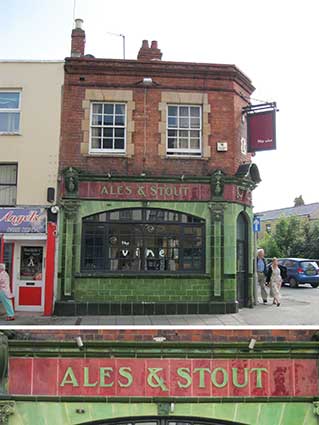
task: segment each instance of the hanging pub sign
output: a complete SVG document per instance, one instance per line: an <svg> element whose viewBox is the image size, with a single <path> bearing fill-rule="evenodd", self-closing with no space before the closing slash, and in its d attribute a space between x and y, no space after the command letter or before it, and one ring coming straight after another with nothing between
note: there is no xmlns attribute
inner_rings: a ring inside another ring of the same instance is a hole
<svg viewBox="0 0 319 425"><path fill-rule="evenodd" d="M0 208L0 233L46 233L46 212L45 208Z"/></svg>
<svg viewBox="0 0 319 425"><path fill-rule="evenodd" d="M266 103L268 104L252 105L242 110L247 114L247 148L248 152L252 152L270 150L276 149L276 103Z"/></svg>

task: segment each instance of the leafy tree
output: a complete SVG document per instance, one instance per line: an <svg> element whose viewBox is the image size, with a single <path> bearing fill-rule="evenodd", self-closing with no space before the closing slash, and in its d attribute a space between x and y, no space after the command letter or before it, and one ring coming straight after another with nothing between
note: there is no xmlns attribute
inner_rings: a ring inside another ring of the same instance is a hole
<svg viewBox="0 0 319 425"><path fill-rule="evenodd" d="M270 234L266 233L263 238L258 241L258 247L263 248L265 252L265 256L270 258L275 257L281 257L282 255L280 248L279 248L277 243L273 236Z"/></svg>
<svg viewBox="0 0 319 425"><path fill-rule="evenodd" d="M319 227L317 223L314 224L307 222L303 225L304 235L303 254L302 256L306 258L317 259L319 258Z"/></svg>
<svg viewBox="0 0 319 425"><path fill-rule="evenodd" d="M275 232L273 236L283 256L293 257L299 257L302 253L304 242L303 222L301 218L294 216L288 217L282 217L278 222L276 226Z"/></svg>
<svg viewBox="0 0 319 425"><path fill-rule="evenodd" d="M258 241L258 246L264 249L266 257L293 257L319 259L319 222L315 223L307 221L303 218L295 216L286 217L282 216L278 221L275 227L275 231L270 234L266 233L263 238Z"/></svg>

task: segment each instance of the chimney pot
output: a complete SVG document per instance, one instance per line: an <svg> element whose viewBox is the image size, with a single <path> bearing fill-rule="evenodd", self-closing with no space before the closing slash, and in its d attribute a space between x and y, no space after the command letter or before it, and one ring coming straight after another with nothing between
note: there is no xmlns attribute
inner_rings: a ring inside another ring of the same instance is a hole
<svg viewBox="0 0 319 425"><path fill-rule="evenodd" d="M82 26L84 21L82 19L78 18L76 19L75 20L75 29L82 29Z"/></svg>
<svg viewBox="0 0 319 425"><path fill-rule="evenodd" d="M85 32L82 28L83 20L81 19L75 19L75 27L72 31L71 40L71 57L79 57L84 56L85 46Z"/></svg>
<svg viewBox="0 0 319 425"><path fill-rule="evenodd" d="M158 47L158 43L154 39L151 43L151 47L149 47L149 45L148 40L142 40L142 45L138 53L137 59L146 61L161 60L162 54L159 48Z"/></svg>

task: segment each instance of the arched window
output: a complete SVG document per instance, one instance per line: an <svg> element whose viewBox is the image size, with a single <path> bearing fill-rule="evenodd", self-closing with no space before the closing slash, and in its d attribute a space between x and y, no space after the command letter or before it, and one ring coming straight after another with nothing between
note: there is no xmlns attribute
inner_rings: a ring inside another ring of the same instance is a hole
<svg viewBox="0 0 319 425"><path fill-rule="evenodd" d="M104 212L84 218L82 225L82 257L81 268L82 272L101 272L142 273L154 272L171 273L204 272L205 252L204 246L205 238L205 221L195 216L170 210L146 208L137 208L135 209L123 209Z"/></svg>

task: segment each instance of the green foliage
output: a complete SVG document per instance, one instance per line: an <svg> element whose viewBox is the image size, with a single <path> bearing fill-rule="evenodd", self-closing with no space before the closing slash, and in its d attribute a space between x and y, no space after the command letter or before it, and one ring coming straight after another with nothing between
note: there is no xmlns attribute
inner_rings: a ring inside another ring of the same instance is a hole
<svg viewBox="0 0 319 425"><path fill-rule="evenodd" d="M288 217L282 217L277 224L275 232L274 237L278 245L284 256L292 257L300 257L303 246L304 237L303 226L303 221L299 217L293 216Z"/></svg>
<svg viewBox="0 0 319 425"><path fill-rule="evenodd" d="M266 257L291 257L304 258L319 259L319 223L312 223L302 218L294 216L280 218L276 226L275 231L271 234L266 233L262 239L258 241L258 246L264 249Z"/></svg>
<svg viewBox="0 0 319 425"><path fill-rule="evenodd" d="M304 224L304 235L305 237L303 247L303 255L306 259L307 258L319 259L319 225L316 223L312 225L308 222Z"/></svg>
<svg viewBox="0 0 319 425"><path fill-rule="evenodd" d="M274 257L281 257L282 255L280 248L279 248L277 243L273 236L270 234L266 233L264 237L258 241L258 248L263 248L267 257L271 258Z"/></svg>

